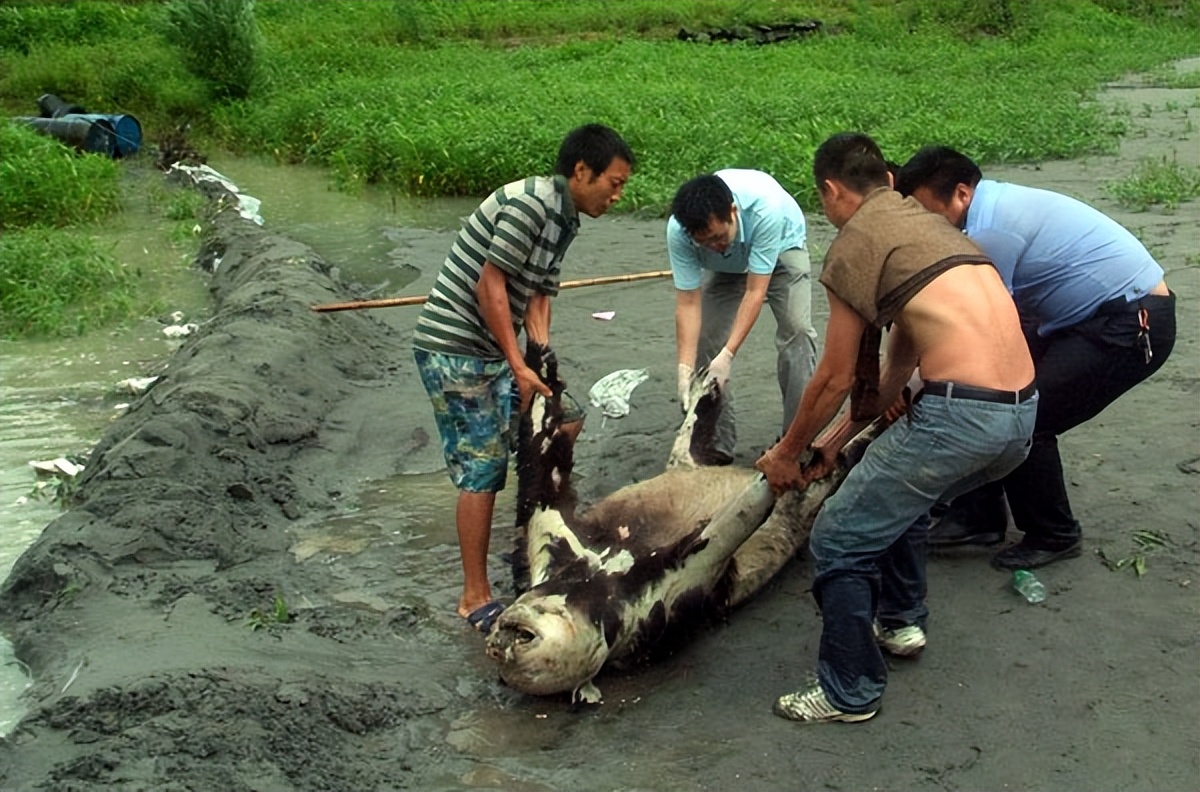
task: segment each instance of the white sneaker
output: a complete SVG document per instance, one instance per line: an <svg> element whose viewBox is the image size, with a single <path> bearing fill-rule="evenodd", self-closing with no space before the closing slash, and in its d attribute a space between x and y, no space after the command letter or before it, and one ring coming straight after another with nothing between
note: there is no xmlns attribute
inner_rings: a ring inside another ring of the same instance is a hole
<svg viewBox="0 0 1200 792"><path fill-rule="evenodd" d="M913 657L919 654L926 645L926 634L920 626L914 624L894 629L884 629L877 621L874 625L874 633L877 644L885 651L895 656L902 657Z"/></svg>
<svg viewBox="0 0 1200 792"><path fill-rule="evenodd" d="M839 710L830 703L819 685L815 685L809 689L781 696L774 705L773 712L781 717L802 722L858 722L867 720L873 717L877 711L862 713L850 713Z"/></svg>

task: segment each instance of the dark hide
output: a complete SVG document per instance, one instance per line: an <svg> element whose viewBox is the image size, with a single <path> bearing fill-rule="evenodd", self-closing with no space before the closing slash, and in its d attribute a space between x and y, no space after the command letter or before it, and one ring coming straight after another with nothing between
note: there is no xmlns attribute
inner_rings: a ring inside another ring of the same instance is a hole
<svg viewBox="0 0 1200 792"><path fill-rule="evenodd" d="M604 501L577 515L577 497L570 483L574 449L562 431L561 384L554 359L543 365L543 349L531 342L526 349L526 364L538 371L554 393L539 417L533 405L521 415L516 453L518 480L514 585L518 595L530 589L527 527L534 512L542 506L558 510L582 546L597 553L616 547L628 550L638 561L631 569L618 573L598 572L563 539L550 543L546 579L537 586L542 594L562 594L573 608L577 608L601 628L610 646L624 626L619 612L610 603L628 600L708 545L701 537L707 522L698 523L689 533L664 546L656 528L674 519L666 503L652 498L631 508L627 501L614 508ZM618 665L630 665L671 652L678 635L719 613L729 597L730 580L727 575L710 595L700 590L681 594L668 615L661 602L640 620L630 654L612 660ZM692 455L700 465L711 446L720 409L719 395L715 389L705 392L696 405L697 420L691 442Z"/></svg>

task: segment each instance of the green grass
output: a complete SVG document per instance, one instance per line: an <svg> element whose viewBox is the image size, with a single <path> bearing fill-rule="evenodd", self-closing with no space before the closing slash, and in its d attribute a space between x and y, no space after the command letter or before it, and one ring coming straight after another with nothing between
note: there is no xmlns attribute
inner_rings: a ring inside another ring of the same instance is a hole
<svg viewBox="0 0 1200 792"><path fill-rule="evenodd" d="M1148 5L1120 0L939 0L721 2L717 0L436 0L305 2L258 0L253 21L240 17L237 26L256 42L253 91L245 100L206 102L216 79L187 47L179 9L245 9L243 0L199 0L195 3L10 3L0 7L0 23L18 21L0 40L0 103L28 102L50 87L72 102L139 115L150 139L186 119L201 139L239 152L268 153L283 161L329 166L343 188L375 182L417 195L482 195L507 180L549 169L562 134L581 122L598 120L615 126L635 148L641 164L619 209L662 213L678 184L699 172L732 165L770 170L811 210L816 210L809 169L813 148L831 133L856 128L876 136L890 157L901 161L923 144L937 141L965 151L984 164L1111 153L1129 120L1106 112L1091 100L1097 85L1131 71L1148 70L1199 50L1193 24L1200 1ZM674 40L677 30L811 19L824 21L824 33L799 41L768 46L691 44ZM81 31L85 20L100 26L106 36L83 35L77 45L59 31Z"/></svg>
<svg viewBox="0 0 1200 792"><path fill-rule="evenodd" d="M1122 207L1135 211L1145 211L1154 206L1160 206L1167 211L1173 211L1181 202L1200 197L1200 168L1181 165L1173 159L1145 158L1139 160L1133 172L1127 178L1107 183L1105 189Z"/></svg>
<svg viewBox="0 0 1200 792"><path fill-rule="evenodd" d="M86 226L119 211L119 166L108 158L94 154L80 154L56 140L14 123L0 123L0 229L0 246L0 338L75 335L137 314L137 278L87 237Z"/></svg>
<svg viewBox="0 0 1200 792"><path fill-rule="evenodd" d="M0 316L0 338L9 339L37 336L61 337L75 335L138 315L138 275L115 260L111 254L98 248L82 231L33 227L6 231L0 238Z"/></svg>
<svg viewBox="0 0 1200 792"><path fill-rule="evenodd" d="M0 124L0 203L0 228L7 229L36 225L62 226L95 221L119 209L118 181L121 169L114 161L98 154L80 154L56 140L17 123L4 122Z"/></svg>
<svg viewBox="0 0 1200 792"><path fill-rule="evenodd" d="M196 143L331 168L333 182L348 190L371 182L416 195L483 195L506 181L550 170L558 144L569 129L588 120L608 123L624 134L640 161L618 210L662 215L678 184L698 173L722 167L754 167L773 173L810 213L818 210L810 174L812 151L829 134L854 128L874 135L890 158L901 162L927 142L951 145L986 165L1112 153L1131 122L1131 113L1107 111L1093 99L1098 86L1128 73L1151 71L1160 84L1195 85L1195 77L1175 77L1163 64L1200 53L1195 32L1200 0L1147 3L1130 0L675 0L312 0L195 0L186 3L6 0L0 7L0 106L10 115L36 115L36 97L49 91L96 112L124 112L140 118L148 147L186 122ZM114 211L114 163L79 157L45 140L36 145L3 124L0 141L0 225L18 229L32 222L75 226ZM774 45L686 43L675 39L677 31L815 19L825 23L821 34ZM1173 206L1193 189L1194 173L1148 168L1111 188L1149 205ZM222 23L242 37L236 59L203 41L221 37ZM165 209L184 228L190 208L182 204ZM67 260L96 262L104 255L75 250ZM48 326L79 326L76 318L48 320Z"/></svg>
<svg viewBox="0 0 1200 792"><path fill-rule="evenodd" d="M809 172L813 149L830 133L857 128L874 135L892 158L902 161L924 143L940 142L968 152L984 164L1112 152L1128 121L1089 101L1096 84L1131 70L1146 69L1198 48L1188 26L1113 14L1089 3L1034 2L1005 23L988 22L986 11L1006 4L984 3L973 28L949 27L930 8L955 11L956 3L857 5L859 16L823 3L841 21L843 33L772 46L691 44L676 41L655 26L692 11L694 20L716 20L717 4L630 4L629 19L610 2L341 4L339 19L320 24L321 4L261 5L260 23L269 44L264 62L270 90L259 96L214 108L211 131L222 144L239 150L269 152L283 161L332 165L339 184L381 183L417 195L482 195L502 182L547 169L564 131L594 119L615 126L632 144L641 162L618 209L662 213L677 185L699 172L729 165L770 170L811 211L817 206ZM409 37L397 9L422 8L429 46L396 46ZM554 9L580 32L565 38L553 20ZM795 4L779 3L775 19L803 17ZM585 15L603 9L612 19L607 28L588 33L603 23ZM517 47L505 43L526 24L530 32ZM645 36L629 32L651 16ZM749 3L722 6L742 9L763 8ZM1006 36L986 33L1006 26Z"/></svg>

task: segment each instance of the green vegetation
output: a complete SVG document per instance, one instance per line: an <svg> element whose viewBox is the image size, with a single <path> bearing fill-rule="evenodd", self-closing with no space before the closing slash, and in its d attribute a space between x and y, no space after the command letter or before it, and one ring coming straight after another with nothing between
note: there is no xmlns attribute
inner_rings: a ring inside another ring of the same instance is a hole
<svg viewBox="0 0 1200 792"><path fill-rule="evenodd" d="M1141 529L1133 532L1131 538L1134 548L1130 555L1117 559L1111 559L1102 551L1097 551L1106 567L1114 571L1126 568L1132 569L1137 577L1142 577L1146 572L1148 556L1158 551L1173 545L1170 536L1163 531L1146 529Z"/></svg>
<svg viewBox="0 0 1200 792"><path fill-rule="evenodd" d="M735 4L744 21L789 21L822 15L840 28L801 41L759 47L747 44L701 45L673 40L670 30L592 19L588 13L627 18L605 3L512 2L494 3L341 4L337 20L327 17L320 4L260 5L260 25L271 43L269 92L213 109L211 131L225 147L269 151L284 161L329 164L343 186L377 181L415 195L480 194L523 173L546 171L563 132L586 119L610 123L628 138L642 161L619 209L661 212L680 181L719 166L754 166L773 172L810 210L815 204L809 168L814 147L833 131L854 128L871 132L895 160L936 139L986 162L1065 157L1113 150L1128 121L1087 100L1101 81L1196 50L1193 32L1180 20L1145 21L1084 2L859 4L855 6L773 4L768 20L749 16L763 5ZM684 18L705 25L730 23L712 3L633 4L629 18L676 25ZM513 47L509 39L526 19L532 30ZM430 45L395 46L415 37Z"/></svg>
<svg viewBox="0 0 1200 792"><path fill-rule="evenodd" d="M1107 183L1104 188L1122 206L1133 211L1145 211L1153 206L1161 206L1168 211L1173 211L1180 202L1200 196L1200 168L1186 166L1165 158L1160 159L1144 158L1139 161L1132 174L1124 179Z"/></svg>
<svg viewBox="0 0 1200 792"><path fill-rule="evenodd" d="M289 624L294 618L290 612L282 595L276 593L273 603L273 607L266 609L255 608L248 614L247 623L254 631L265 628L269 628L278 624Z"/></svg>
<svg viewBox="0 0 1200 792"><path fill-rule="evenodd" d="M282 162L328 166L343 189L373 182L418 195L482 195L505 181L548 170L564 132L585 121L601 121L619 129L639 155L639 169L617 210L662 213L678 184L699 172L735 165L770 170L811 212L817 207L809 169L814 148L829 134L851 128L867 131L899 162L925 143L944 142L987 164L1112 153L1131 118L1128 111L1107 111L1092 99L1097 86L1132 72L1156 70L1154 80L1176 84L1162 64L1200 52L1195 32L1200 0L1147 3L1130 0L743 0L340 0L334 3L281 0L148 0L53 2L7 0L0 8L0 103L10 115L30 115L37 96L50 92L96 111L131 113L141 120L148 144L189 123L198 146L272 155ZM678 31L821 20L820 33L763 47L749 43L703 44L677 40ZM38 212L8 200L7 175L4 214Z"/></svg>
<svg viewBox="0 0 1200 792"><path fill-rule="evenodd" d="M249 96L255 78L256 64L261 42L254 15L252 0L207 0L203 2L176 0L167 6L166 38L176 46L190 72L205 81L210 87L214 96L221 99L243 99Z"/></svg>
<svg viewBox="0 0 1200 792"><path fill-rule="evenodd" d="M5 233L0 238L0 306L0 337L7 339L31 336L66 336L118 322L136 314L137 275L115 260L111 253L98 249L85 234L52 230L41 225Z"/></svg>
<svg viewBox="0 0 1200 792"><path fill-rule="evenodd" d="M1088 100L1098 83L1196 52L1197 0L1149 4L1110 0L1005 0L748 2L629 0L425 0L298 3L281 0L200 0L184 3L9 3L0 8L0 100L11 106L51 89L72 101L138 114L147 129L168 129L187 119L210 143L245 152L268 152L281 160L331 166L341 186L383 182L409 194L481 194L521 174L547 171L563 132L583 121L600 120L620 129L639 153L641 165L620 208L662 212L678 182L719 166L755 166L771 171L811 209L814 205L809 164L814 147L834 130L861 129L874 135L893 159L902 159L925 142L943 141L986 163L1075 156L1112 151L1128 120ZM704 45L675 40L676 31L814 19L824 22L821 34L765 47L745 43ZM70 39L88 25L106 31Z"/></svg>
<svg viewBox="0 0 1200 792"><path fill-rule="evenodd" d="M119 165L106 157L80 155L55 140L16 123L0 123L0 182L4 183L0 196L0 229L6 230L33 225L66 226L98 220L119 208L118 178L120 174Z"/></svg>
<svg viewBox="0 0 1200 792"><path fill-rule="evenodd" d="M0 224L0 262L0 337L8 339L33 335L67 336L127 318L136 310L137 276L116 262L110 254L97 248L80 226L103 219L119 208L119 167L112 160L96 155L80 155L58 142L13 122L0 123Z"/></svg>

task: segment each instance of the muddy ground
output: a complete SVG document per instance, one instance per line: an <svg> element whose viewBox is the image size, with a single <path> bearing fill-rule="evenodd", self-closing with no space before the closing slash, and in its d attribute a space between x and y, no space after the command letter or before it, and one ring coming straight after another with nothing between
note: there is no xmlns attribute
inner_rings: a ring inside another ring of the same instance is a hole
<svg viewBox="0 0 1200 792"><path fill-rule="evenodd" d="M0 593L0 623L34 676L27 716L0 745L0 790L423 790L493 788L531 790L909 789L913 790L1194 789L1200 784L1198 564L1200 235L1195 201L1172 212L1123 213L1103 192L1104 181L1127 176L1144 155L1197 165L1197 91L1153 88L1131 80L1108 89L1103 100L1132 107L1134 128L1117 156L988 171L986 175L1062 190L1091 201L1136 230L1158 257L1179 300L1179 340L1159 374L1062 441L1074 508L1085 529L1085 555L1039 573L1051 593L1043 606L1026 605L978 550L931 558L929 647L917 662L896 662L880 716L862 725L802 726L772 716L774 698L798 686L815 661L819 630L806 559L796 560L762 595L722 623L704 628L673 657L640 673L602 676L603 706L575 712L562 700L529 698L503 688L483 655L482 640L453 616L458 570L447 485L433 483L440 461L430 409L410 361L411 309L317 314L308 307L354 296L337 271L306 247L223 212L215 221L205 259L213 263L214 317L158 372L161 378L104 437L88 465L77 505L53 523L17 564ZM555 302L553 340L566 373L578 392L616 368L647 367L628 417L603 422L594 410L578 449L581 492L588 500L661 470L677 423L670 285L652 282L563 292ZM587 222L569 255L564 278L664 269L662 223L618 217ZM769 317L737 360L735 379L742 411L739 463L748 464L780 431ZM418 510L425 493L444 508L441 532L418 545L404 540L405 524L349 537L326 530L340 516L361 508L373 481L419 482L395 489ZM400 230L423 276L408 291L426 292L451 235ZM809 213L816 262L833 234L828 224ZM493 550L505 549L507 514L499 513ZM492 573L504 593L507 570L495 559ZM286 604L286 621L273 621L276 595ZM617 312L608 323L591 318L602 309Z"/></svg>

